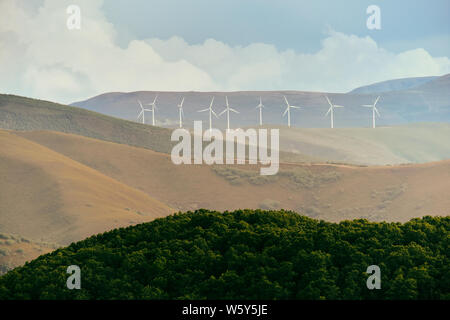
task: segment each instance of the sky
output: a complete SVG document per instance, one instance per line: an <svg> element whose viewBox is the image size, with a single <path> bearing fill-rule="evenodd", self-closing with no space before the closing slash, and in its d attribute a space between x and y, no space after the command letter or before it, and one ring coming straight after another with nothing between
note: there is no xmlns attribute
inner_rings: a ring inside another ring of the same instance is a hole
<svg viewBox="0 0 450 320"><path fill-rule="evenodd" d="M126 0L0 0L0 89L0 93L14 94L64 103L69 103L112 91L126 92L143 90L178 91L288 90L346 92L363 85L396 78L450 74L450 1L446 0L348 0L344 1L324 0L271 1L263 0ZM366 22L370 15L366 11L371 4L380 7L380 29L368 29ZM73 14L66 9L71 5L77 5L80 10L80 29L69 29L66 22Z"/></svg>

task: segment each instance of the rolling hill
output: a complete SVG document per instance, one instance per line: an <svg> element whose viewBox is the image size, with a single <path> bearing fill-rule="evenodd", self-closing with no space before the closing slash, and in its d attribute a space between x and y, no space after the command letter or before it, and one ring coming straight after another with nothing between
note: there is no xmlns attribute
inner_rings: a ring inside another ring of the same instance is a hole
<svg viewBox="0 0 450 320"><path fill-rule="evenodd" d="M173 211L167 206L143 193L67 157L3 129L0 133L0 175L1 179L0 190L0 232L19 235L32 240L61 244L66 244L105 230L151 220L168 214Z"/></svg>
<svg viewBox="0 0 450 320"><path fill-rule="evenodd" d="M169 153L171 149L170 135L171 131L167 129L151 126L147 126L134 122L126 121L87 110L51 102L10 95L6 95L0 94L0 128L4 129L29 131L36 130L50 130L75 134L104 140L147 148L161 152Z"/></svg>
<svg viewBox="0 0 450 320"><path fill-rule="evenodd" d="M291 120L294 127L313 128L329 128L330 120L323 117L329 107L324 95L328 95L334 103L347 107L335 113L336 127L371 127L371 113L360 105L372 103L378 95L382 95L378 104L381 115L379 125L389 126L419 122L450 122L450 74L444 76L428 79L429 81L420 81L415 78L403 81L416 83L409 86L400 85L395 87L396 90L380 93L353 93L338 93L291 91L267 91L207 92L168 92L144 91L124 93L120 92L105 93L86 100L72 103L72 105L120 118L131 120L135 120L139 110L138 99L144 103L152 102L156 94L158 95L156 118L158 126L175 127L178 122L178 111L177 107L182 97L186 98L184 103L185 125L191 127L194 120L208 121L208 115L196 112L209 106L211 98L215 96L214 109L219 112L224 109L226 95L228 97L230 105L239 111L239 115L233 114L231 121L233 127L243 127L256 126L258 117L256 107L261 96L265 107L263 115L264 123L271 125L285 125L287 120L281 116L285 107L284 94L292 105L305 107L303 109L293 111ZM220 128L226 128L226 116L219 119L214 119L214 126Z"/></svg>
<svg viewBox="0 0 450 320"><path fill-rule="evenodd" d="M370 165L389 165L409 163L422 163L450 159L450 123L418 123L408 125L372 128L339 128L335 129L295 128L280 127L280 148L287 152L296 153L321 159L326 159L330 162L348 163Z"/></svg>
<svg viewBox="0 0 450 320"><path fill-rule="evenodd" d="M407 125L386 127L379 127L375 130L367 128L338 128L334 130L323 128L292 128L288 130L282 126L265 126L265 128L276 127L281 128L280 137L281 160L287 162L333 162L378 165L408 163L419 163L429 161L438 161L450 158L449 125L445 123L419 123ZM74 134L148 149L169 154L174 143L170 141L171 129L150 126L107 116L79 108L61 105L43 101L14 96L0 95L0 128L23 131L50 130ZM437 81L445 87L445 78L441 77L431 82ZM242 98L248 99L248 93L241 93ZM186 100L186 109L190 103ZM432 88L440 86L436 84Z"/></svg>
<svg viewBox="0 0 450 320"><path fill-rule="evenodd" d="M142 192L172 208L183 211L204 208L223 211L242 208L291 209L318 218L330 221L340 221L345 219L366 218L375 221L404 221L425 215L447 215L450 207L450 199L447 191L450 187L450 160L423 164L395 166L382 166L366 167L326 164L281 164L279 173L275 176L260 176L256 166L242 165L221 166L195 165L173 165L169 155L155 152L150 150L73 135L53 132L15 132L20 136L54 151Z"/></svg>

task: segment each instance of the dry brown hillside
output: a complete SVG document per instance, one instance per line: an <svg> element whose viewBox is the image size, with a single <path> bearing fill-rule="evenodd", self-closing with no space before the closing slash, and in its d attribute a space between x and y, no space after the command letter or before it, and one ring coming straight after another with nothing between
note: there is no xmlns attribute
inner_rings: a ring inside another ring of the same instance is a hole
<svg viewBox="0 0 450 320"><path fill-rule="evenodd" d="M173 211L167 206L143 193L72 159L38 144L7 131L0 131L0 232L17 234L33 240L63 244L82 239L90 235L118 227L139 223L169 214Z"/></svg>
<svg viewBox="0 0 450 320"><path fill-rule="evenodd" d="M450 161L445 161L416 165L366 167L341 166L325 164L319 165L283 164L278 175L271 177L262 177L254 170L248 166L237 166L173 165L169 155L158 153L150 150L122 145L73 135L46 131L48 132L24 132L16 133L94 169L116 180L141 191L173 208L188 210L202 207L220 210L230 210L240 208L279 208L292 209L309 216L332 221L357 218L366 218L376 221L404 221L425 215L447 215L450 210Z"/></svg>
<svg viewBox="0 0 450 320"><path fill-rule="evenodd" d="M278 175L268 177L260 176L256 166L241 166L173 165L169 155L141 148L74 135L49 131L20 132L14 131L0 131L0 237L0 274L7 269L21 264L53 249L58 246L118 227L139 223L170 214L176 210L189 210L200 208L231 210L240 208L291 209L308 216L331 221L359 218L365 218L375 221L403 221L426 215L448 215L450 211L450 161L445 161L416 165L367 167L324 164L282 164Z"/></svg>

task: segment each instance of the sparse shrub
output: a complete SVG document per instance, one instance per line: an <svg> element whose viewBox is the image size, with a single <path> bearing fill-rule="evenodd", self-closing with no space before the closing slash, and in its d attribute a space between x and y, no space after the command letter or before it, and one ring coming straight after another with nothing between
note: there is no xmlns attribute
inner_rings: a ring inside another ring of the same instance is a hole
<svg viewBox="0 0 450 320"><path fill-rule="evenodd" d="M16 243L16 241L11 239L7 239L9 240L4 241L4 245L5 244L9 246L12 245Z"/></svg>

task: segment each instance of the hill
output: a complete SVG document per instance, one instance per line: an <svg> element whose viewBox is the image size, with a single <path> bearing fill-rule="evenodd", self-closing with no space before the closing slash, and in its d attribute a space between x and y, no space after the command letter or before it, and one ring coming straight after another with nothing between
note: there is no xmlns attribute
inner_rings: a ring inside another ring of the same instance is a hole
<svg viewBox="0 0 450 320"><path fill-rule="evenodd" d="M10 130L26 131L49 130L73 134L149 149L164 153L170 153L174 143L170 139L172 129L157 127L112 117L80 108L39 100L17 96L0 94L0 128ZM321 161L317 158L286 152L281 152L280 156L291 161L301 162Z"/></svg>
<svg viewBox="0 0 450 320"><path fill-rule="evenodd" d="M407 90L421 85L439 77L431 76L429 77L418 77L397 79L384 81L364 86L356 88L349 92L350 93L356 94L381 93L391 91Z"/></svg>
<svg viewBox="0 0 450 320"><path fill-rule="evenodd" d="M417 163L450 159L450 143L447 138L450 132L450 125L443 123L422 123L416 124L388 127L380 127L375 130L367 128L340 128L333 130L322 128L290 128L275 126L281 129L280 136L281 160L285 162L333 162L376 165L408 163ZM21 97L0 95L0 128L24 131L49 130L75 134L79 135L153 150L169 154L174 143L170 141L171 129L150 126L107 116L79 108L67 106ZM431 87L446 86L444 76L433 81L437 83ZM237 95L243 99L249 99L248 93L243 92ZM274 101L278 98L269 92L265 94ZM167 94L168 98L176 98L173 94ZM186 108L193 102L186 101ZM191 93L200 97L200 93ZM321 97L317 93L311 95ZM338 142L335 137L340 137Z"/></svg>
<svg viewBox="0 0 450 320"><path fill-rule="evenodd" d="M428 217L413 220L405 224L391 223L370 223L365 220L346 221L339 224L328 223L303 217L293 212L242 210L222 213L200 210L183 214L179 214L136 226L118 229L92 237L41 257L0 277L0 299L245 299L413 299L450 299L448 273L449 258L445 250L450 228L450 218ZM66 268L74 264L81 268L81 290L68 290L66 286ZM368 290L366 286L368 265L379 265L381 272L381 290Z"/></svg>
<svg viewBox="0 0 450 320"><path fill-rule="evenodd" d="M26 264L24 263L30 261L40 255L48 253L62 246L61 245L50 243L35 241L28 239L18 235L4 233L0 233L0 275L1 275L17 266Z"/></svg>
<svg viewBox="0 0 450 320"><path fill-rule="evenodd" d="M18 96L0 94L0 128L4 129L28 131L37 130L50 130L69 133L125 144L138 146L155 150L161 152L170 153L171 147L170 137L171 131L167 129L145 125L130 121L126 121L83 109L41 100L32 99Z"/></svg>
<svg viewBox="0 0 450 320"><path fill-rule="evenodd" d="M450 122L450 75L446 75L434 78L427 82L416 81L417 86L400 86L395 88L400 90L388 91L381 93L341 93L290 91L247 91L225 92L163 92L157 91L121 92L105 93L86 100L72 103L72 105L120 118L131 120L136 119L139 111L138 100L148 104L158 95L156 116L157 126L174 127L178 124L178 105L183 97L185 97L184 105L185 125L192 128L193 120L208 121L208 114L196 112L208 106L213 96L215 97L213 108L217 111L222 111L225 107L225 95L229 100L230 106L240 111L240 115L231 114L231 123L233 127L255 127L258 122L258 111L254 108L258 105L260 96L264 104L263 119L265 124L274 125L286 125L287 119L281 116L286 106L282 96L287 97L291 105L305 107L300 110L294 110L291 115L291 119L293 127L312 128L328 128L330 124L329 118L323 118L329 107L325 94L335 103L347 107L335 113L335 125L340 128L351 127L371 127L371 112L360 105L373 103L377 96L381 95L378 105L381 117L378 121L380 125L389 126L419 122ZM215 128L226 128L226 117L222 117L213 120Z"/></svg>
<svg viewBox="0 0 450 320"><path fill-rule="evenodd" d="M151 220L169 214L172 210L167 206L143 193L56 152L6 131L0 131L0 213L0 233L16 234L35 241L65 244L82 239L90 235L110 229Z"/></svg>
<svg viewBox="0 0 450 320"><path fill-rule="evenodd" d="M192 210L203 208L222 211L242 208L259 209L286 209L298 211L316 218L332 221L341 221L345 219L366 218L375 221L406 221L412 218L427 215L449 214L450 200L447 192L450 188L450 160L417 165L366 167L326 164L296 164L282 163L278 174L274 176L260 176L256 166L244 165L218 165L214 166L202 165L174 165L168 155L144 149L68 134L49 132L15 132L19 135L91 168L124 184L147 194L152 198L180 211Z"/></svg>
<svg viewBox="0 0 450 320"><path fill-rule="evenodd" d="M450 159L450 124L442 123L419 123L407 125L373 128L352 128L320 129L294 128L280 127L280 149L286 151L323 159L332 162L348 163L370 165L389 165L409 163L422 163Z"/></svg>

